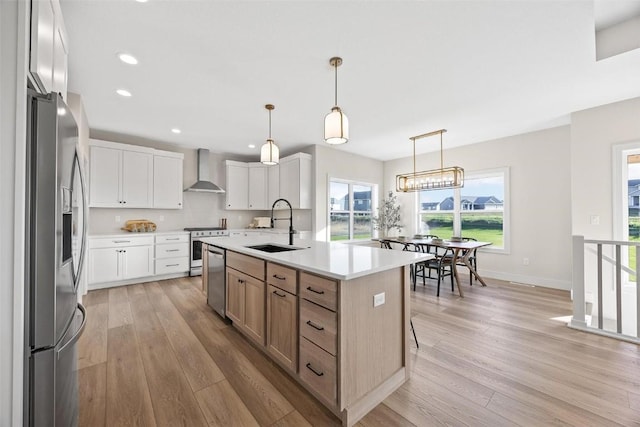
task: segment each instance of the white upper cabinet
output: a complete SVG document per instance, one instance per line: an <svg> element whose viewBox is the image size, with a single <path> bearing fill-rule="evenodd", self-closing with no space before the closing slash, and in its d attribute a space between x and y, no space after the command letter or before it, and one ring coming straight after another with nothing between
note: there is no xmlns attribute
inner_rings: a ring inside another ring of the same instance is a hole
<svg viewBox="0 0 640 427"><path fill-rule="evenodd" d="M294 209L312 209L312 204L311 197L312 193L311 174L312 156L305 153L298 153L293 155L280 159L279 169L280 197L289 201Z"/></svg>
<svg viewBox="0 0 640 427"><path fill-rule="evenodd" d="M261 210L265 210L269 209L268 202L269 174L269 168L273 167L257 162L257 163L248 163L248 197L249 209Z"/></svg>
<svg viewBox="0 0 640 427"><path fill-rule="evenodd" d="M91 146L90 151L90 174L89 207L120 207L121 195L120 196L121 174L121 164L122 150L96 146Z"/></svg>
<svg viewBox="0 0 640 427"><path fill-rule="evenodd" d="M249 207L248 199L249 177L248 163L226 160L226 209L231 210L247 210Z"/></svg>
<svg viewBox="0 0 640 427"><path fill-rule="evenodd" d="M149 208L182 209L182 167L183 155L179 153L173 153L156 150L149 148L96 140L90 140L90 164L89 207L126 208Z"/></svg>
<svg viewBox="0 0 640 427"><path fill-rule="evenodd" d="M183 197L183 158L182 154L175 153L175 156L167 156L172 153L167 153L167 155L154 155L153 202L153 207L167 209L182 209Z"/></svg>
<svg viewBox="0 0 640 427"><path fill-rule="evenodd" d="M66 100L68 46L63 18L58 0L33 0L31 3L30 72L38 90L42 93L57 92Z"/></svg>
<svg viewBox="0 0 640 427"><path fill-rule="evenodd" d="M282 198L287 199L294 209L312 209L312 197L311 176L312 156L305 153L298 153L281 159L279 165L269 166L256 162L248 163L226 160L226 167L227 188L226 195L226 210L270 210L275 200ZM279 209L285 207L278 205Z"/></svg>
<svg viewBox="0 0 640 427"><path fill-rule="evenodd" d="M271 209L272 205L280 196L280 168L279 163L278 165L268 166L268 193L267 208Z"/></svg>

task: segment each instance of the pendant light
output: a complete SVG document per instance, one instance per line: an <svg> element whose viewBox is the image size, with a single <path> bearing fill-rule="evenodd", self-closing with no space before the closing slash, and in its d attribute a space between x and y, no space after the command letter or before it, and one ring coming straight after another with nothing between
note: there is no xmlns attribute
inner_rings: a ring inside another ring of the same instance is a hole
<svg viewBox="0 0 640 427"><path fill-rule="evenodd" d="M450 188L460 188L464 186L464 169L460 167L456 166L445 168L443 166L443 147L442 136L446 129L439 130L409 138L413 144L413 172L402 174L396 176L396 191L401 192L409 192L425 190L436 190ZM416 172L416 166L415 143L418 139L440 134L440 169Z"/></svg>
<svg viewBox="0 0 640 427"><path fill-rule="evenodd" d="M326 114L324 128L324 138L327 143L334 145L346 143L349 138L349 133L348 120L346 116L339 107L337 101L337 69L342 63L342 58L338 57L334 57L330 59L330 64L335 68L335 101L334 106L329 114Z"/></svg>
<svg viewBox="0 0 640 427"><path fill-rule="evenodd" d="M279 162L279 148L275 143L271 136L271 111L275 108L273 104L268 104L264 106L269 111L269 134L268 138L265 143L261 148L261 156L260 160L262 164L269 165L277 165Z"/></svg>

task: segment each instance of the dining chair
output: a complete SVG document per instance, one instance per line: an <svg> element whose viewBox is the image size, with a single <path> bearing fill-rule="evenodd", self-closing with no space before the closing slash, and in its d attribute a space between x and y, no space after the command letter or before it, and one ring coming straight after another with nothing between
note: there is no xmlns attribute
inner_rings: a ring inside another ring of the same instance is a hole
<svg viewBox="0 0 640 427"><path fill-rule="evenodd" d="M413 333L414 339L416 343L416 346L419 350L419 344L416 335L415 329L411 318L410 321L410 325L412 333Z"/></svg>
<svg viewBox="0 0 640 427"><path fill-rule="evenodd" d="M477 248L472 250L472 254L468 259L470 263L477 272ZM469 237L461 237L462 242L477 241L477 239ZM471 271L469 271L470 278L469 282L471 287L472 285L474 280L478 280L473 275ZM461 261L456 264L467 267L466 266L462 261Z"/></svg>
<svg viewBox="0 0 640 427"><path fill-rule="evenodd" d="M422 262L416 265L414 288L415 289L419 274L422 278L423 285L425 285L425 280L428 278L432 279L437 278L437 296L439 297L441 282L449 275L451 283L451 290L454 291L453 257L453 249L436 247L435 258ZM420 244L416 246L424 247L423 251L427 251L426 244ZM430 272L436 270L437 276L433 277ZM427 269L429 271L427 277L426 273Z"/></svg>

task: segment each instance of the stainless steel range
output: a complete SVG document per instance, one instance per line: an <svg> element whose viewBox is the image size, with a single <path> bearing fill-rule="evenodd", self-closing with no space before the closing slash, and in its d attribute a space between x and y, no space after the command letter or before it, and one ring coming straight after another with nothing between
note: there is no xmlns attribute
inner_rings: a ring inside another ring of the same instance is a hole
<svg viewBox="0 0 640 427"><path fill-rule="evenodd" d="M229 230L219 227L188 227L183 230L190 232L190 276L202 275L202 245L201 238L218 237L225 237L229 236Z"/></svg>

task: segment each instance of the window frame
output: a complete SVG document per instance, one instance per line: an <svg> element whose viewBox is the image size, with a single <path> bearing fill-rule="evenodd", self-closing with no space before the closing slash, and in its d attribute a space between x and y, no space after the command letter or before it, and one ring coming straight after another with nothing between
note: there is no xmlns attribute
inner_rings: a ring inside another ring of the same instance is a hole
<svg viewBox="0 0 640 427"><path fill-rule="evenodd" d="M363 242L375 238L376 232L372 225L372 232L371 237L365 238L353 238L354 232L354 213L370 212L372 219L374 216L374 209L378 204L378 185L373 183L369 183L357 180L346 179L328 176L327 183L327 191L326 242L333 242L347 243L354 242ZM349 224L348 226L349 238L345 240L331 240L331 213L349 213ZM349 200L349 210L331 210L331 182L344 184L348 184ZM371 187L371 209L368 211L354 211L355 203L353 187L358 185L362 186Z"/></svg>
<svg viewBox="0 0 640 427"><path fill-rule="evenodd" d="M510 167L500 167L473 171L465 171L465 181L477 179L501 176L503 180L504 189L503 204L503 247L495 247L492 245L478 249L484 252L504 254L510 254ZM454 235L461 235L461 219L464 212L460 209L461 194L464 187L453 189L454 206L452 211L445 211L453 214L453 231ZM419 192L416 192L415 202L416 204L416 230L420 230L421 213L429 213L429 211L422 211L420 201Z"/></svg>

